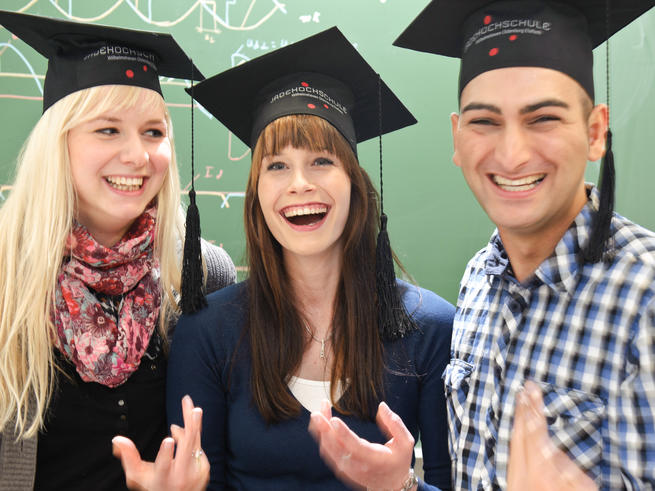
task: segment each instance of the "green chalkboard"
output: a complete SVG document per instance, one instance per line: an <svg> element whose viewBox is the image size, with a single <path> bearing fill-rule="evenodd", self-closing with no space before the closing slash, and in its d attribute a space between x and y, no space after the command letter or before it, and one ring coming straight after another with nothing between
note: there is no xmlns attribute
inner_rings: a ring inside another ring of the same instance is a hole
<svg viewBox="0 0 655 491"><path fill-rule="evenodd" d="M425 0L2 0L1 8L40 15L140 29L171 32L206 77L330 27L337 25L417 117L419 124L384 138L385 200L393 246L406 267L419 283L454 302L465 263L486 241L494 228L470 193L458 169L452 164L449 114L456 109L457 61L392 47L392 41L428 2ZM650 153L655 135L655 8L614 37L611 43L612 118L618 174L617 211L650 228L655 228L655 196L651 189L655 180L655 160ZM244 267L244 243L242 221L243 193L250 162L250 150L201 109L196 111L196 179L204 237L223 245L240 268ZM45 60L4 29L0 30L0 201L6 197L19 149L40 114ZM183 90L184 81L162 80L164 93L173 117L177 151L184 187L190 184L190 99ZM377 183L377 142L366 142L359 147L360 161ZM596 77L599 100L605 100L604 45L596 53ZM590 164L587 178L595 181L598 164Z"/></svg>

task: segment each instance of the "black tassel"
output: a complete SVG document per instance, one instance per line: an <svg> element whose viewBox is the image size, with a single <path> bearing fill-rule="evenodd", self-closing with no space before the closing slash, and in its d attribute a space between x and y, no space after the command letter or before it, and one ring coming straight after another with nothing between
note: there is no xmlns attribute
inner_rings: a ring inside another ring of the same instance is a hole
<svg viewBox="0 0 655 491"><path fill-rule="evenodd" d="M193 314L207 305L206 299L203 290L203 278L200 221L198 208L196 202L196 196L194 184L195 177L194 160L194 96L193 92L194 70L193 60L191 64L191 169L191 188L189 192L189 206L187 210L182 270L180 308L184 314Z"/></svg>
<svg viewBox="0 0 655 491"><path fill-rule="evenodd" d="M611 9L610 4L611 0L605 0L606 61L606 101L608 109L608 124L606 150L600 172L599 195L599 208L592 218L591 230L588 244L582 252L584 262L595 263L611 256L610 252L611 246L609 242L611 221L613 215L615 196L615 172L614 157L612 147L612 135L609 118L610 112L610 18Z"/></svg>
<svg viewBox="0 0 655 491"><path fill-rule="evenodd" d="M417 327L407 312L401 297L396 280L393 257L387 230L387 217L384 211L383 199L384 195L383 177L382 136L383 131L382 118L382 82L378 73L378 118L379 132L378 136L379 148L380 196L380 228L377 239L376 248L376 289L378 305L378 324L379 334L382 340L394 340L402 337L410 331Z"/></svg>
<svg viewBox="0 0 655 491"><path fill-rule="evenodd" d="M608 241L610 234L610 227L613 214L615 195L615 172L614 159L612 147L612 133L608 128L607 137L607 146L605 155L602 161L599 191L600 196L599 201L599 208L592 219L591 231L589 241L584 252L584 261L590 263L596 263L603 259L606 252L610 247Z"/></svg>
<svg viewBox="0 0 655 491"><path fill-rule="evenodd" d="M180 306L183 313L187 314L191 314L196 312L207 305L202 286L203 284L203 278L201 244L201 238L199 212L195 198L195 189L190 189L189 194L190 203L187 211L184 249L181 288L181 299Z"/></svg>
<svg viewBox="0 0 655 491"><path fill-rule="evenodd" d="M378 323L380 336L384 340L392 340L400 338L416 327L405 308L396 281L393 258L387 230L387 216L382 213L380 230L377 238L376 253L376 284L378 303Z"/></svg>

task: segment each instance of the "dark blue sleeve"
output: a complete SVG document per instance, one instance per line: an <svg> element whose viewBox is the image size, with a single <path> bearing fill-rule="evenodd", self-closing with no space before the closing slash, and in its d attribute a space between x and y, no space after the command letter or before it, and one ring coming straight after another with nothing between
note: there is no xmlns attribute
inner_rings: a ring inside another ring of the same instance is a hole
<svg viewBox="0 0 655 491"><path fill-rule="evenodd" d="M442 490L451 490L451 463L448 446L448 426L444 385L442 375L450 357L450 345L454 312L453 306L432 292L420 289L420 298L416 300L415 317L423 334L422 339L417 347L416 364L417 372L421 380L418 409L418 421L423 457L424 482L418 488L424 490L435 489L430 485L435 485Z"/></svg>
<svg viewBox="0 0 655 491"><path fill-rule="evenodd" d="M170 352L167 380L167 411L169 424L183 425L181 400L184 395L190 395L195 405L203 408L202 431L202 446L211 464L209 489L225 489L226 454L226 390L223 377L228 361L226 342L231 330L224 328L231 317L220 300L224 295L225 289L208 296L209 306L194 315L181 317L176 328ZM235 289L234 285L225 290Z"/></svg>

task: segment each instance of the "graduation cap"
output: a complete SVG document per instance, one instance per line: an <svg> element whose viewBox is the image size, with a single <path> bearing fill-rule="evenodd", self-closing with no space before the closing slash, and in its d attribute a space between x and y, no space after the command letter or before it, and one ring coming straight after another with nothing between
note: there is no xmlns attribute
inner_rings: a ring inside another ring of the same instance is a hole
<svg viewBox="0 0 655 491"><path fill-rule="evenodd" d="M380 128L378 86L379 76L337 28L333 27L303 40L276 50L207 79L194 87L194 98L220 121L243 142L253 148L262 129L275 119L288 114L311 114L323 118L337 128L355 151L357 143L379 136ZM415 119L384 82L380 80L382 105L384 109L382 120L382 133L388 133L416 123Z"/></svg>
<svg viewBox="0 0 655 491"><path fill-rule="evenodd" d="M205 79L170 34L133 30L93 24L87 24L0 10L0 24L48 59L48 69L45 78L43 104L44 111L60 99L76 91L96 86L114 84L138 86L154 90L161 94L158 76L163 76L195 80Z"/></svg>
<svg viewBox="0 0 655 491"><path fill-rule="evenodd" d="M593 77L593 49L655 5L653 0L614 0L607 5L607 0L572 0L557 2L538 0L511 0L501 1L479 0L433 0L393 43L397 46L462 59L460 74L459 93L477 75L493 69L516 66L530 66L550 68L560 71L572 77L594 98Z"/></svg>
<svg viewBox="0 0 655 491"><path fill-rule="evenodd" d="M322 118L334 126L350 145L356 156L357 143L412 125L417 121L378 75L337 28L333 27L310 37L257 58L207 79L193 87L193 97L248 146L254 148L262 130L274 120L287 115L306 114ZM397 290L383 207L381 198L381 221L376 264L380 334L385 340L401 336L415 325L406 313ZM382 168L380 152L380 173Z"/></svg>
<svg viewBox="0 0 655 491"><path fill-rule="evenodd" d="M126 29L100 25L79 23L0 10L0 24L13 33L48 59L48 66L44 86L43 108L44 112L57 101L76 91L101 85L126 85L147 88L162 94L158 76L195 80L204 80L203 76L170 34ZM195 192L192 186L187 214L182 275L182 286L199 283L197 296L182 295L180 303L183 311L190 312L206 303L202 292L202 276L199 213L195 201ZM193 107L191 107L192 127L192 151L191 156L193 177ZM195 290L182 288L183 292Z"/></svg>
<svg viewBox="0 0 655 491"><path fill-rule="evenodd" d="M655 6L655 0L562 0L558 2L546 0L432 0L396 40L394 45L420 51L460 58L459 95L470 81L484 72L496 69L519 66L543 67L560 71L577 81L594 101L593 64L593 49L638 17ZM614 204L614 168L611 132L608 128L606 151L601 168L599 209L594 216L589 243L582 253L584 262L597 262L607 255L609 230ZM609 49L606 67L609 72Z"/></svg>

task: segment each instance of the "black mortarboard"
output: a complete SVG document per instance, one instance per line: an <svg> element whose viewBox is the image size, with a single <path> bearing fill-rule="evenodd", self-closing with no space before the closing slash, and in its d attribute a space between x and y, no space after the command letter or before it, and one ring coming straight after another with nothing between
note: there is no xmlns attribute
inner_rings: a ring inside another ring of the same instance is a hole
<svg viewBox="0 0 655 491"><path fill-rule="evenodd" d="M520 66L530 66L554 69L572 77L594 98L593 67L593 49L638 17L655 6L654 0L503 0L432 0L427 6L393 44L398 46L462 59L459 80L459 95L470 81L481 73L500 68ZM599 208L594 215L590 238L582 253L581 261L593 263L611 255L611 247L608 243L614 204L615 171L611 132L608 127L606 151L601 167ZM606 64L609 71L609 48ZM609 79L607 89L609 101Z"/></svg>
<svg viewBox="0 0 655 491"><path fill-rule="evenodd" d="M378 136L379 132L378 103L378 75L337 28L333 27L315 35L262 56L207 79L194 87L194 98L248 146L253 147L262 129L273 120L288 114L312 114L327 120L341 132L356 153L356 143ZM384 111L382 123L382 134L413 124L417 121L387 86L381 81L381 94Z"/></svg>
<svg viewBox="0 0 655 491"><path fill-rule="evenodd" d="M337 28L334 27L255 59L212 77L194 86L192 96L241 140L254 149L260 133L272 121L285 115L306 114L321 117L333 125L344 137L356 154L356 143L380 136L380 174L382 172L381 135L415 124L416 120L378 75ZM387 219L383 209L382 174L380 196L381 220L376 253L376 282L379 314L378 327L382 339L396 339L415 327L415 323L406 312L397 287L391 251L387 231Z"/></svg>
<svg viewBox="0 0 655 491"><path fill-rule="evenodd" d="M161 93L158 76L197 80L204 78L170 34L141 31L91 24L80 23L0 10L0 24L13 33L48 59L48 66L44 86L43 107L44 111L58 100L75 91L96 86L113 84L138 86L151 89Z"/></svg>
<svg viewBox="0 0 655 491"><path fill-rule="evenodd" d="M48 66L44 86L43 108L44 112L57 101L76 91L101 85L130 85L154 90L162 95L158 76L195 80L204 80L203 76L170 34L134 30L73 22L5 11L0 11L0 24L13 33L48 59ZM202 275L199 214L195 201L192 178L192 188L187 215L182 274L183 295L180 303L183 311L190 312L205 304L202 288ZM192 103L192 165L193 170L193 107ZM200 285L193 289L184 285Z"/></svg>
<svg viewBox="0 0 655 491"><path fill-rule="evenodd" d="M592 49L655 5L654 0L612 0L607 11L607 0L564 0L557 2L538 0L515 0L501 1L479 0L433 0L414 20L394 42L396 46L463 59L460 74L459 93L477 75L492 69L515 66L536 66L555 69L573 77L594 98Z"/></svg>

